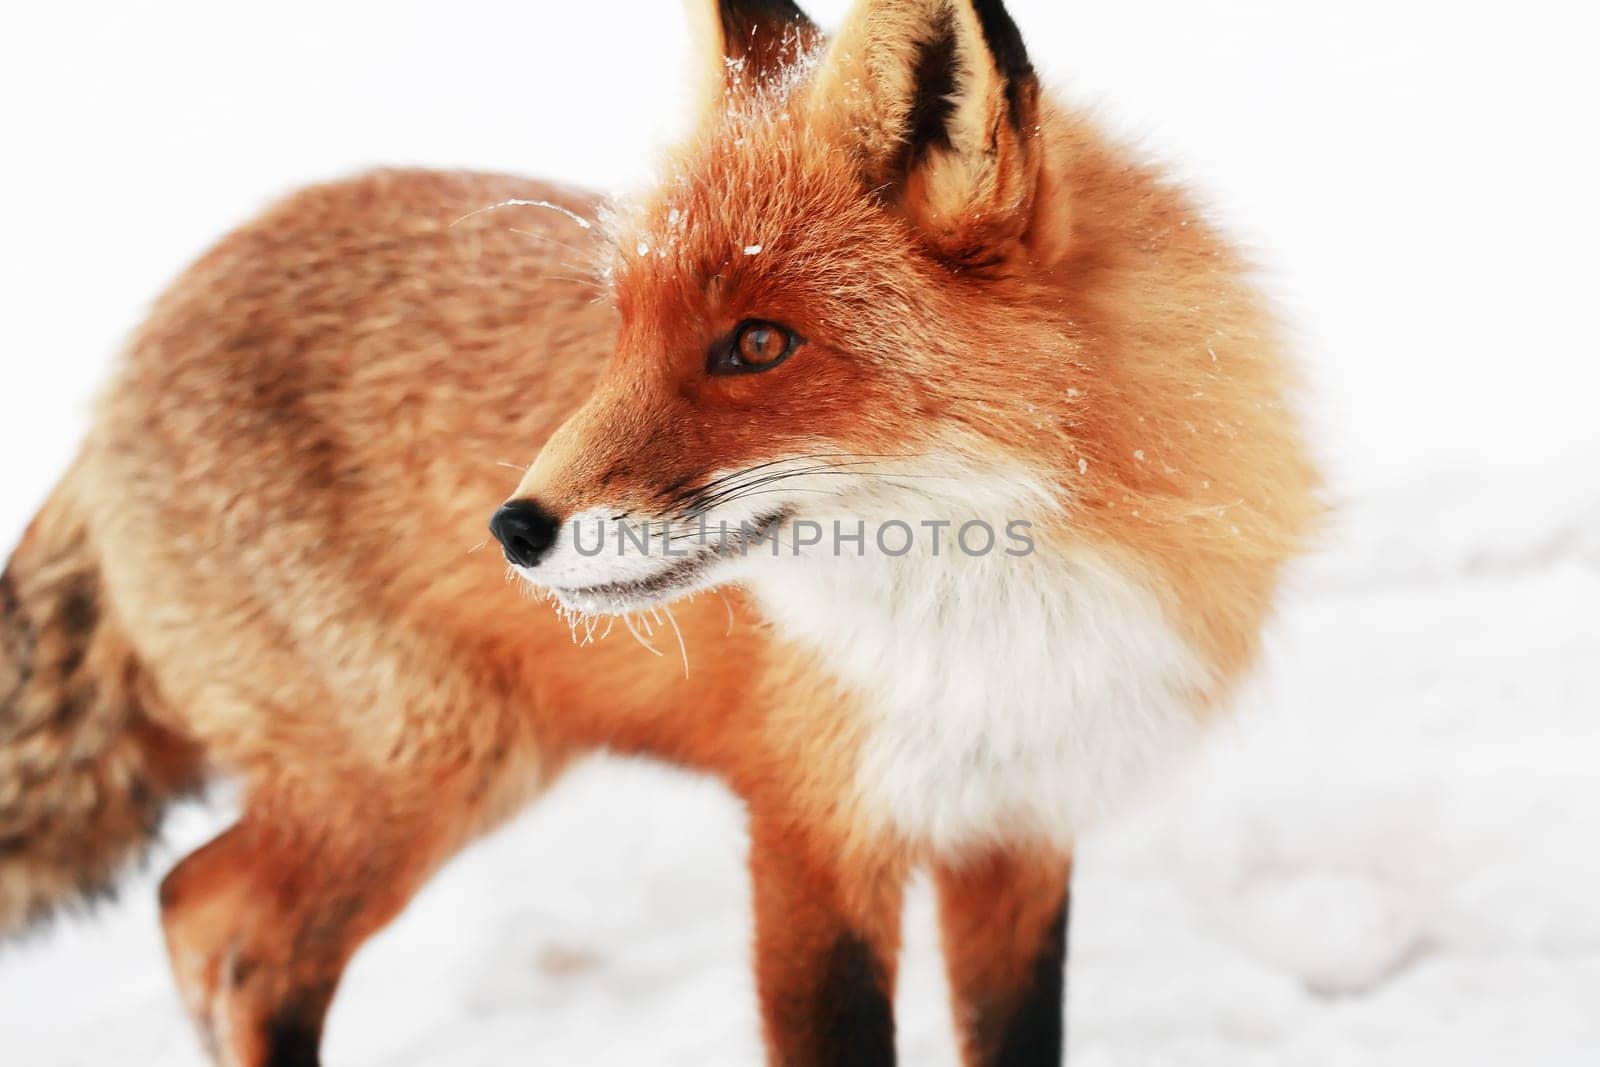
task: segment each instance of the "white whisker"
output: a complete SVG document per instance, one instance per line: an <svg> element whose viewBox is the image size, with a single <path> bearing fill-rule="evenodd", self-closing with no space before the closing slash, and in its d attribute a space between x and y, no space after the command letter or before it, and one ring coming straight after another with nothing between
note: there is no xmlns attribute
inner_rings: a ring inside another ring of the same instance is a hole
<svg viewBox="0 0 1600 1067"><path fill-rule="evenodd" d="M670 606L664 606L665 615L675 634L679 645L685 679L689 678L689 663L684 638Z"/></svg>
<svg viewBox="0 0 1600 1067"><path fill-rule="evenodd" d="M555 212L564 216L586 230L595 228L594 222L562 206L548 201L512 198L474 210L451 223L451 228L478 215L508 207L535 207Z"/></svg>
<svg viewBox="0 0 1600 1067"><path fill-rule="evenodd" d="M653 654L659 656L664 655L647 641L639 632L631 615L622 615L622 620L625 626L639 644Z"/></svg>

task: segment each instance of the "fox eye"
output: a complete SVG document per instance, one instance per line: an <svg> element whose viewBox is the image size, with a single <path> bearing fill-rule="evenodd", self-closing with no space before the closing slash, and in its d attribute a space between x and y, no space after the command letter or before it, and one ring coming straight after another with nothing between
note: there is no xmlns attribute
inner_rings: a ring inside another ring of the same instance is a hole
<svg viewBox="0 0 1600 1067"><path fill-rule="evenodd" d="M708 358L707 372L713 375L727 375L757 373L772 369L789 357L805 341L783 325L761 320L746 320L713 346Z"/></svg>

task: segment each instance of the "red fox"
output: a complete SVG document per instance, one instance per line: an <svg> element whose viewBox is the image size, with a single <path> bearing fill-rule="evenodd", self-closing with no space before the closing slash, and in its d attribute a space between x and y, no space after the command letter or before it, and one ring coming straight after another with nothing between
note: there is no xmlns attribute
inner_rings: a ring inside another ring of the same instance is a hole
<svg viewBox="0 0 1600 1067"><path fill-rule="evenodd" d="M1069 883L1075 837L1189 749L1251 663L1285 563L1303 549L1319 517L1318 479L1291 406L1295 377L1248 266L1176 187L1044 92L1001 0L861 0L830 39L787 0L695 0L708 84L704 116L651 194L625 205L518 177L386 171L297 193L208 252L162 297L126 352L80 456L28 531L0 582L0 931L17 931L102 890L148 842L169 802L221 773L244 785L240 820L165 877L159 902L180 992L216 1062L233 1067L315 1065L324 1017L347 961L455 851L520 808L585 752L643 753L723 778L749 810L756 978L769 1061L776 1065L890 1064L902 887L914 868L932 872L963 1058L969 1066L1060 1063ZM513 570L474 548L487 520ZM498 460L538 457L514 492Z"/></svg>

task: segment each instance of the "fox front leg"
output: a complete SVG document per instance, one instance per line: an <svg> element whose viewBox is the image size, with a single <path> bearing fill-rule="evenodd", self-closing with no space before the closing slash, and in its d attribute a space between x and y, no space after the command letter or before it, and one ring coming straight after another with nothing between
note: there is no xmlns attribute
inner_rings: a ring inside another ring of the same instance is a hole
<svg viewBox="0 0 1600 1067"><path fill-rule="evenodd" d="M1071 861L1066 857L993 853L959 865L942 867L935 872L943 944L965 1067L1059 1067L1064 1058L1064 1002Z"/></svg>
<svg viewBox="0 0 1600 1067"><path fill-rule="evenodd" d="M872 860L851 860L825 842L779 818L758 816L753 820L751 861L755 908L757 982L770 1067L891 1067L895 1062L893 999L905 870Z"/></svg>

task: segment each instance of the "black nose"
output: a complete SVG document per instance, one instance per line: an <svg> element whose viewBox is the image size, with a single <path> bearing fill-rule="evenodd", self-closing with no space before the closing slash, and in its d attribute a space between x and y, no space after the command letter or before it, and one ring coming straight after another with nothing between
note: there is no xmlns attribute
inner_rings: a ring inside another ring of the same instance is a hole
<svg viewBox="0 0 1600 1067"><path fill-rule="evenodd" d="M556 541L559 530L559 520L536 502L529 500L520 500L508 503L499 509L490 522L490 529L494 537L501 543L507 560L517 566L534 567Z"/></svg>

